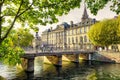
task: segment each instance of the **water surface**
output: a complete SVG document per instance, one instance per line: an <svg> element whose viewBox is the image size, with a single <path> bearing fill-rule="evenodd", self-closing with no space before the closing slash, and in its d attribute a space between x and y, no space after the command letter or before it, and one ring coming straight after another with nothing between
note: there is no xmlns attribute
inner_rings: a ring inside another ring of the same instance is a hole
<svg viewBox="0 0 120 80"><path fill-rule="evenodd" d="M43 64L43 60L42 62L43 57L38 57L37 59L36 57L35 64L35 69L34 73L27 73L23 71L22 72L18 71L19 70L15 67L11 67L4 65L1 63L0 64L0 76L4 77L1 79L0 77L0 80L4 79L3 78L7 80L18 80L18 79L22 80L26 79L26 80L30 79L39 80L120 80L120 64L101 63L99 62L92 62L90 65L89 61L85 61L78 63L80 64L76 63L68 62L64 61L62 67L56 67L53 65L47 64Z"/></svg>

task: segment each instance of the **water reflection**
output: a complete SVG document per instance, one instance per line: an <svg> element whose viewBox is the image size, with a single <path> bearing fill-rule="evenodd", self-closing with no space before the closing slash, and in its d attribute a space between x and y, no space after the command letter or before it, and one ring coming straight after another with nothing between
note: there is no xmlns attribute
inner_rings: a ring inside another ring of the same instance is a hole
<svg viewBox="0 0 120 80"><path fill-rule="evenodd" d="M1 63L0 64L0 76L4 77L8 79L12 79L16 78L16 67L12 67L4 65Z"/></svg>
<svg viewBox="0 0 120 80"><path fill-rule="evenodd" d="M22 71L18 73L18 70L17 72L16 67L9 67L4 65L0 63L0 76L1 76L7 79L8 80L13 80L11 79L18 80L18 79L23 80L23 79L30 80L34 79L37 80L120 80L120 64L110 64L94 62L86 61L78 63L66 62L64 60L63 65L62 67L57 67L53 65L47 64L43 64L43 57L38 57L37 59L36 57L35 64L35 69L34 73L30 73ZM1 77L0 80L2 80Z"/></svg>

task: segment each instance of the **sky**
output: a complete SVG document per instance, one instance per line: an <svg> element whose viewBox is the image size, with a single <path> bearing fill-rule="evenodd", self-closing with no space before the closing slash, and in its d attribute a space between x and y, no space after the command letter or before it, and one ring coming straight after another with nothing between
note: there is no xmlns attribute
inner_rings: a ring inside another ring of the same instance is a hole
<svg viewBox="0 0 120 80"><path fill-rule="evenodd" d="M48 28L53 27L54 30L56 27L56 25L58 25L62 23L63 22L67 22L69 25L71 20L72 21L74 22L72 23L76 23L81 22L81 18L83 14L84 8L84 4L82 1L81 6L80 8L76 8L70 11L67 15L59 16L58 18L59 22L51 25L43 26L39 26L39 33L41 36L41 33L47 29L50 29ZM116 17L116 13L109 10L111 9L109 9L110 3L109 3L101 10L99 10L96 16L92 14L91 14L89 9L87 9L87 12L89 16L89 18L95 18L97 20L109 19L114 17L115 15Z"/></svg>

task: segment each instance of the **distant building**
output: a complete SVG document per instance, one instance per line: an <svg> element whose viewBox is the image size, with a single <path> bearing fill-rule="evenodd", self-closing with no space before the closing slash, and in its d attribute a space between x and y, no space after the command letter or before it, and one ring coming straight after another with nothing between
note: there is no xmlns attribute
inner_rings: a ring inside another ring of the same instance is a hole
<svg viewBox="0 0 120 80"><path fill-rule="evenodd" d="M91 25L93 25L96 21L96 19L89 18L88 14L87 13L86 7L84 7L84 11L81 19L81 22L77 23L74 24L72 20L70 23L71 24L69 24L65 22L61 23L63 24L57 25L56 29L53 30L52 28L47 30L43 32L42 33L41 40L42 38L42 43L45 45L54 47L54 49L93 49L94 47L89 40L87 36L87 32L89 31Z"/></svg>

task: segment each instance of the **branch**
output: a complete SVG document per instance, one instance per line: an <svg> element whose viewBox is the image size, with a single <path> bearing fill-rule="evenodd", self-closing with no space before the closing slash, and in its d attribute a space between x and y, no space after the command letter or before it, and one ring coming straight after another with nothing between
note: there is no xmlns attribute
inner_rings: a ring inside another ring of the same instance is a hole
<svg viewBox="0 0 120 80"><path fill-rule="evenodd" d="M5 0L3 0L2 2L1 0L0 7L0 43L3 41L1 41L2 29L2 20L3 16L1 16L2 12L2 7Z"/></svg>
<svg viewBox="0 0 120 80"><path fill-rule="evenodd" d="M0 16L1 20L4 16L5 18L5 15L1 15L3 16Z"/></svg>
<svg viewBox="0 0 120 80"><path fill-rule="evenodd" d="M2 4L6 1L4 0L2 1L1 1L0 5L4 5Z"/></svg>
<svg viewBox="0 0 120 80"><path fill-rule="evenodd" d="M18 15L18 17L24 13L31 8L31 7L34 3L36 1L33 0L32 4L31 2L31 5ZM41 8L45 8L57 5L58 4L49 4L51 5L40 7ZM60 1L62 2L66 2L66 0L62 0L64 1Z"/></svg>
<svg viewBox="0 0 120 80"><path fill-rule="evenodd" d="M18 17L24 13L31 8L34 3L34 0L33 1L29 7L28 7L22 12L18 14Z"/></svg>
<svg viewBox="0 0 120 80"><path fill-rule="evenodd" d="M21 2L16 15L15 16L13 21L10 27L6 33L4 37L3 35L2 41L7 37L14 25L16 20L18 17L18 15L20 11L21 7L23 3L23 0L21 0Z"/></svg>

